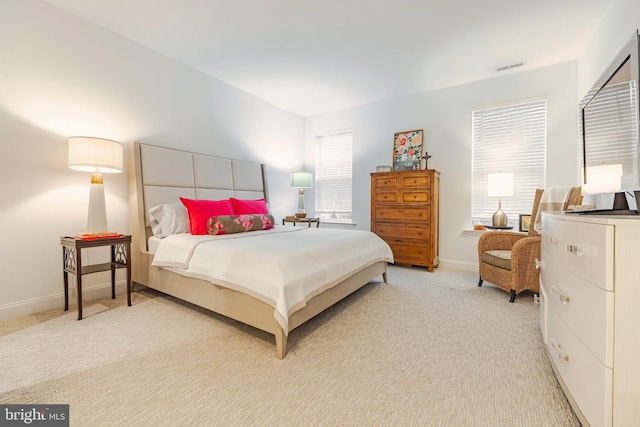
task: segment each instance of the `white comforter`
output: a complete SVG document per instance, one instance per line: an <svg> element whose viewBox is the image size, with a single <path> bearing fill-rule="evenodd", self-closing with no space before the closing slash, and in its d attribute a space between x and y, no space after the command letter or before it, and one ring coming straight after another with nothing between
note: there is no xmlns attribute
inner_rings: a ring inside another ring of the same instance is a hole
<svg viewBox="0 0 640 427"><path fill-rule="evenodd" d="M305 306L307 300L338 283L347 277L379 261L393 262L393 255L389 246L373 233L366 231L313 228L277 228L271 230L216 236L193 236L189 234L172 235L163 239L154 257L152 265L169 268L179 274L202 279L246 293L273 306L275 318L288 334L288 315Z"/></svg>

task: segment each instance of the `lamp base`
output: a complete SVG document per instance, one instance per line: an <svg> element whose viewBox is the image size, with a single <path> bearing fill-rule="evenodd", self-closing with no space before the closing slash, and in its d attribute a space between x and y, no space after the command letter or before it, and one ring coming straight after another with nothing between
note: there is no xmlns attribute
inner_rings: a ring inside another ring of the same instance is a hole
<svg viewBox="0 0 640 427"><path fill-rule="evenodd" d="M297 213L301 213L301 214L305 213L304 204L304 191L301 187L299 190L298 198L298 202Z"/></svg>
<svg viewBox="0 0 640 427"><path fill-rule="evenodd" d="M492 225L495 227L506 227L508 223L508 219L506 214L502 211L500 207L499 207L497 211L493 214L492 221Z"/></svg>
<svg viewBox="0 0 640 427"><path fill-rule="evenodd" d="M626 192L616 192L614 198L613 206L613 210L628 210L629 208L625 193Z"/></svg>
<svg viewBox="0 0 640 427"><path fill-rule="evenodd" d="M87 228L86 232L93 234L108 233L104 187L101 174L94 174L92 177L92 182L90 186L90 193L88 214L87 223Z"/></svg>

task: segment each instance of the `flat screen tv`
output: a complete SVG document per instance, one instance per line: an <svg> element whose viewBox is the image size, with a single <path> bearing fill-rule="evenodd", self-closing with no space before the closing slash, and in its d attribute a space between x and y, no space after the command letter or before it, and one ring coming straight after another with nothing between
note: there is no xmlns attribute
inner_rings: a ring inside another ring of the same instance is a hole
<svg viewBox="0 0 640 427"><path fill-rule="evenodd" d="M604 72L580 103L583 179L583 193L590 194L616 192L613 208L617 214L636 214L637 210L629 211L625 193L631 194L640 188L639 160L640 160L638 96L639 56L639 35L637 30L632 38ZM621 174L617 190L613 188L601 172L606 171Z"/></svg>

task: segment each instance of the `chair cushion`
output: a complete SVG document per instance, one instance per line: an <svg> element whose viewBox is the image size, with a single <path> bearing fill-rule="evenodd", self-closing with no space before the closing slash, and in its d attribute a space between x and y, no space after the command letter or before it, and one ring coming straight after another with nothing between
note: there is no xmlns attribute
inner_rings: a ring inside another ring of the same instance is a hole
<svg viewBox="0 0 640 427"><path fill-rule="evenodd" d="M511 250L490 250L482 253L482 262L486 263L493 266L507 270L511 270Z"/></svg>

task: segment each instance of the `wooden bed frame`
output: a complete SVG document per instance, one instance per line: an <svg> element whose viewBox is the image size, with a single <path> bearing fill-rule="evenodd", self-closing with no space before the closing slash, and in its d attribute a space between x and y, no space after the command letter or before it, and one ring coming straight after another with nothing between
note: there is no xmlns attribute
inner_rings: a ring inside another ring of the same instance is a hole
<svg viewBox="0 0 640 427"><path fill-rule="evenodd" d="M148 249L148 238L152 235L149 223L148 209L161 203L175 203L179 201L178 196L199 199L222 199L233 197L244 199L268 198L265 165L205 155L134 142L131 152L129 183L130 226L132 234L132 279L134 283L146 286L223 315L275 335L277 355L280 359L285 357L287 350L287 335L274 316L274 307L249 295L203 280L186 277L165 269L151 266L153 256ZM289 332L381 275L386 284L387 262L378 262L357 272L337 285L310 299L305 307L289 315Z"/></svg>

